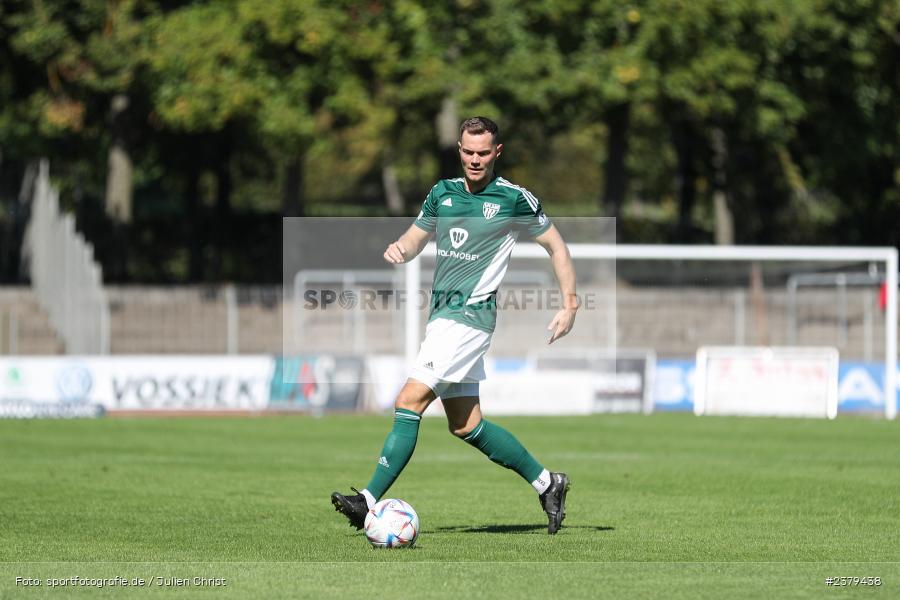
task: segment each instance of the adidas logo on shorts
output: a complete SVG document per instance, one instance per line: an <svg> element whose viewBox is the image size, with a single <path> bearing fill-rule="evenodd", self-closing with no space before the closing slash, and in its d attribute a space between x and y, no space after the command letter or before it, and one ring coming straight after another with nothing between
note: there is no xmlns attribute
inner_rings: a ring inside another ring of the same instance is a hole
<svg viewBox="0 0 900 600"><path fill-rule="evenodd" d="M424 364L425 369L426 368L431 369L433 370L434 368L433 362L431 361L430 361Z"/></svg>

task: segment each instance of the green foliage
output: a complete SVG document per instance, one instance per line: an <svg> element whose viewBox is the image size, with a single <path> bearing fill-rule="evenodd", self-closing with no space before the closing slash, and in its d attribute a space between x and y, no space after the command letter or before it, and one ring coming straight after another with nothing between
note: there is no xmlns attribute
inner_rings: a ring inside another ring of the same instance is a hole
<svg viewBox="0 0 900 600"><path fill-rule="evenodd" d="M253 47L243 37L233 2L221 1L207 4L196 3L152 20L149 24L150 40L146 50L147 62L154 82L153 105L163 125L186 132L222 130L229 121L253 114L260 106L264 91L257 83L258 66Z"/></svg>
<svg viewBox="0 0 900 600"><path fill-rule="evenodd" d="M122 126L135 164L136 215L146 214L161 195L173 206L190 206L198 178L212 178L213 202L251 212L274 211L280 204L285 163L301 164L304 196L311 212L383 212L382 167L394 168L411 213L437 175L441 158L435 122L449 99L463 116L486 113L500 122L507 148L500 168L541 195L551 214L597 212L612 141L608 115L627 107L624 166L628 182L622 210L624 241L708 239L711 234L711 196L717 177L712 132L724 135L724 182L736 220L738 239L745 242L898 243L900 212L900 4L895 0L691 0L535 0L457 0L453 2L321 0L5 0L0 3L0 146L5 168L20 174L27 160L48 155L65 190L86 189L89 202L105 177L105 152L111 142L111 100L120 95L131 100ZM694 206L682 205L684 188L695 193Z"/></svg>

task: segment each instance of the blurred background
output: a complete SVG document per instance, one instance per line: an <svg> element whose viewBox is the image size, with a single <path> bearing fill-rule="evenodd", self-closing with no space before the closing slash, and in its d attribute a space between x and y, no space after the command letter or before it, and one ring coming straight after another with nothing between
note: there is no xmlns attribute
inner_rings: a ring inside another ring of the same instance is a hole
<svg viewBox="0 0 900 600"><path fill-rule="evenodd" d="M456 144L459 122L471 115L486 115L499 122L506 148L497 172L534 192L551 217L615 217L618 244L892 246L900 244L900 8L898 0L664 0L650 1L576 0L336 1L312 0L0 0L0 354L279 353L282 347L282 216L414 216L436 178L459 176ZM733 263L710 271L700 263L618 264L620 345L648 347L668 358L689 359L701 343L826 343L850 359L877 361L885 356L884 263L850 260L825 265Z"/></svg>

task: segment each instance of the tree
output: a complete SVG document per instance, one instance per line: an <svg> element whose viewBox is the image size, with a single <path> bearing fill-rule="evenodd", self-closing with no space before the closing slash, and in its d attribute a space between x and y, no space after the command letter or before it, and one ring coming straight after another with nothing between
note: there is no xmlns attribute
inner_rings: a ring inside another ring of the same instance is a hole
<svg viewBox="0 0 900 600"><path fill-rule="evenodd" d="M686 3L671 0L657 4L642 22L636 41L644 58L657 73L650 91L654 104L671 126L680 172L680 222L683 230L693 209L695 172L703 173L711 184L715 206L717 241L727 243L734 241L732 230L740 237L752 238L751 221L741 220L735 230L733 215L736 208L742 217L759 211L758 196L759 181L753 181L753 173L762 169L749 169L739 163L742 156L750 152L763 152L762 161L773 160L784 149L804 111L804 105L779 78L779 69L790 40L792 9L781 2L725 3L708 0ZM742 196L741 206L737 208L735 194L742 186L752 190Z"/></svg>
<svg viewBox="0 0 900 600"><path fill-rule="evenodd" d="M607 135L606 157L604 164L604 190L597 196L603 214L619 217L625 199L627 186L626 159L629 150L633 105L645 100L646 91L652 84L654 73L641 54L635 38L644 17L639 7L610 2L586 3L587 9L576 19L566 19L567 26L580 22L585 24L579 45L572 53L572 67L578 86L573 92L581 101L581 111L576 120L583 122L598 118L605 124ZM572 32L573 37L580 38L576 32Z"/></svg>
<svg viewBox="0 0 900 600"><path fill-rule="evenodd" d="M59 155L60 142L72 147L85 144L106 146L108 150L108 172L106 190L106 210L114 219L127 222L131 219L132 159L129 146L133 137L129 106L143 95L136 75L141 63L139 50L142 40L141 20L158 9L156 3L149 0L123 0L112 2L100 0L80 0L74 4L60 0L45 0L24 5L9 15L5 22L12 27L11 46L29 64L20 73L20 79L32 80L19 95L31 108L25 120L32 125L32 134L43 140L44 150ZM43 82L32 79L37 72L44 75Z"/></svg>
<svg viewBox="0 0 900 600"><path fill-rule="evenodd" d="M827 231L832 241L861 244L885 243L900 244L900 236L895 225L900 218L900 92L900 6L892 0L871 0L852 2L826 0L817 4L805 3L796 7L797 15L791 34L791 42L782 70L783 79L805 103L807 114L788 146L791 156L796 156L796 178L802 186L805 213L831 227Z"/></svg>
<svg viewBox="0 0 900 600"><path fill-rule="evenodd" d="M203 176L208 173L215 180L215 219L212 234L218 258L224 243L225 221L230 214L231 173L230 162L237 138L242 137L263 102L265 91L257 84L261 69L252 44L245 39L237 3L233 1L195 3L148 19L149 40L145 53L152 90L153 121L160 135L174 138L169 144L171 153L161 158L168 170L181 174L189 245L189 272L192 280L204 277L204 248L206 236L200 210Z"/></svg>

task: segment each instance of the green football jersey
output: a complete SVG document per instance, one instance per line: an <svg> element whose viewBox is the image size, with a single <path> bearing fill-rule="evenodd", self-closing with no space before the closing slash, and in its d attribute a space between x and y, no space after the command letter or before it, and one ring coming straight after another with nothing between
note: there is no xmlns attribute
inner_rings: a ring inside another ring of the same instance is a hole
<svg viewBox="0 0 900 600"><path fill-rule="evenodd" d="M496 324L497 292L507 269L512 251L520 232L533 238L547 231L552 223L543 212L540 203L528 190L496 176L484 189L474 194L468 192L463 178L439 180L428 195L414 224L425 231L435 233L437 252L429 321L439 318L447 318L486 332L493 332Z"/></svg>

